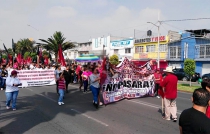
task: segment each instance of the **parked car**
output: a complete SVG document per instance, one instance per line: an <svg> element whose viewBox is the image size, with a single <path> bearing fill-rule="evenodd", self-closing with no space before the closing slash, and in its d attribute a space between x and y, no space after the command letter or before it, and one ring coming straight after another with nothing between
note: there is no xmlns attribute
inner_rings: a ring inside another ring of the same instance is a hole
<svg viewBox="0 0 210 134"><path fill-rule="evenodd" d="M210 79L210 73L206 74L205 73L202 77L202 79Z"/></svg>
<svg viewBox="0 0 210 134"><path fill-rule="evenodd" d="M184 71L184 69L173 69L174 74L177 76L178 80L187 81L189 81L190 79L189 75L187 75ZM191 80L193 82L195 82L200 78L200 74L195 72L196 73L192 76Z"/></svg>

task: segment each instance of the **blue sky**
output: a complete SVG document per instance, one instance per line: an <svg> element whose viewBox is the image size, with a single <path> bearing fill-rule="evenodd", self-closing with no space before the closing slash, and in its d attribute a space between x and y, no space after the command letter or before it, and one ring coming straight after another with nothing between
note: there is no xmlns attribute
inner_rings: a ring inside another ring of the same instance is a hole
<svg viewBox="0 0 210 134"><path fill-rule="evenodd" d="M96 38L102 36L106 36L110 35L124 37L133 37L134 29L136 29L136 36L140 38L146 35L146 31L151 29L155 35L157 32L157 28L145 22L150 21L156 23L158 19L158 12L160 20L195 18L210 18L210 7L209 9L210 1L208 0L136 0L0 0L0 48L2 48L3 41L7 47L11 47L11 43L12 37L16 41L25 38L32 38L36 40L39 38L46 39L51 36L56 31L62 31L67 39L68 40L79 42L83 42L87 41L91 38ZM161 34L166 36L168 30L181 31L188 29L198 29L203 28L210 29L210 20L201 20L197 21L168 22L161 25ZM27 26L29 23L32 27Z"/></svg>

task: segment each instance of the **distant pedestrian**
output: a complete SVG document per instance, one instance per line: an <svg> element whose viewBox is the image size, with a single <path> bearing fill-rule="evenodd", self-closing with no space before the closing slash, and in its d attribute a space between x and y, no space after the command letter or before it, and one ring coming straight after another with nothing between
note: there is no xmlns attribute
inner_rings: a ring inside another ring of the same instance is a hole
<svg viewBox="0 0 210 134"><path fill-rule="evenodd" d="M81 92L81 88L83 84L82 74L83 74L84 67L83 66L79 72L79 84L80 84L79 89Z"/></svg>
<svg viewBox="0 0 210 134"><path fill-rule="evenodd" d="M56 83L56 92L59 96L58 89L58 85L59 73L61 73L62 72L60 64L59 66L58 64L54 72L54 75Z"/></svg>
<svg viewBox="0 0 210 134"><path fill-rule="evenodd" d="M179 121L180 134L210 134L210 119L205 115L207 106L208 106L210 95L208 91L202 88L201 88L194 90L192 98L193 106L192 108L187 109L182 112L180 116Z"/></svg>
<svg viewBox="0 0 210 134"><path fill-rule="evenodd" d="M176 76L174 75L171 67L167 67L166 70L163 71L166 72L166 76L160 84L163 89L164 87L164 99L165 113L165 117L162 118L166 120L171 120L171 116L172 114L172 118L175 123L177 120L177 108L176 104L177 92L177 86L178 80Z"/></svg>
<svg viewBox="0 0 210 134"><path fill-rule="evenodd" d="M21 81L17 78L17 73L19 73L15 70L14 70L11 72L11 76L8 76L6 80L6 88L5 92L6 98L6 109L10 109L10 103L12 99L12 109L15 110L16 110L16 104L17 98L19 91L19 90L18 86L23 85L19 82Z"/></svg>
<svg viewBox="0 0 210 134"><path fill-rule="evenodd" d="M87 67L85 67L82 75L83 82L84 90L83 92L86 93L87 92L88 84L88 79L89 75L88 72Z"/></svg>
<svg viewBox="0 0 210 134"><path fill-rule="evenodd" d="M58 91L60 96L59 97L58 101L58 105L63 105L64 104L63 100L65 91L66 90L65 79L64 78L63 73L59 73L59 79L57 80L58 82Z"/></svg>
<svg viewBox="0 0 210 134"><path fill-rule="evenodd" d="M68 88L68 84L69 86L71 76L70 67L68 66L66 66L66 68L63 73L65 80L66 89L66 93L69 93Z"/></svg>
<svg viewBox="0 0 210 134"><path fill-rule="evenodd" d="M159 85L162 80L162 74L161 74L159 69L158 68L154 74L155 82L155 92L154 92L156 97L159 98L160 98L158 94L158 91L160 87L160 85Z"/></svg>
<svg viewBox="0 0 210 134"><path fill-rule="evenodd" d="M97 68L93 68L92 71L93 69L92 73L93 72L90 76L90 88L92 92L93 96L93 103L96 108L98 108L99 103L98 98L99 93L100 89L100 83L99 85L100 79L100 77L99 72Z"/></svg>

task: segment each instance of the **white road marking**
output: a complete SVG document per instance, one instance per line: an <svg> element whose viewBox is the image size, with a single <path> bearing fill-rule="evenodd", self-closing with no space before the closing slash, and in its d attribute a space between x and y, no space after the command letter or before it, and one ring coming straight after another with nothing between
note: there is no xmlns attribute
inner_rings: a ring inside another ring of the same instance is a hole
<svg viewBox="0 0 210 134"><path fill-rule="evenodd" d="M30 91L34 91L30 88L26 88L29 89Z"/></svg>
<svg viewBox="0 0 210 134"><path fill-rule="evenodd" d="M139 104L151 107L159 109L161 109L161 106L150 103L145 102L141 101L128 100L128 101ZM177 110L177 114L181 114L182 111Z"/></svg>
<svg viewBox="0 0 210 134"><path fill-rule="evenodd" d="M87 118L99 123L102 125L103 125L107 127L109 125L101 121L90 116L86 114L84 114L81 112L77 110L73 109L71 109L71 110L84 116L87 117Z"/></svg>
<svg viewBox="0 0 210 134"><path fill-rule="evenodd" d="M189 98L177 97L178 98L186 100L192 100Z"/></svg>
<svg viewBox="0 0 210 134"><path fill-rule="evenodd" d="M49 97L42 94L37 94L36 92L36 94L44 97L54 102L58 102ZM29 88L25 88L28 89L33 92L35 92L31 89Z"/></svg>

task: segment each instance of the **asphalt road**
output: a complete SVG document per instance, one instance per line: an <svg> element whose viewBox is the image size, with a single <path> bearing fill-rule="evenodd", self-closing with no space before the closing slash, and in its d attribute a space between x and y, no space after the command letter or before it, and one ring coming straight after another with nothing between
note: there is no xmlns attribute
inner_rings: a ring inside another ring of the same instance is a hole
<svg viewBox="0 0 210 134"><path fill-rule="evenodd" d="M4 91L0 91L0 133L16 133L14 134L24 133L56 134L62 133L75 134L155 134L175 134L179 133L178 122L166 121L162 119L160 108L161 108L161 99L151 97L128 100L123 100L119 102L104 106L97 109L92 105L92 96L91 92L84 94L78 90L78 85L73 85L69 87L70 93L65 96L64 105L58 106L57 102L58 96L55 92L55 86L20 88L16 111L7 110L5 106L5 96ZM178 106L178 117L183 109L189 108L192 105L190 100L191 94L178 92L177 104Z"/></svg>

